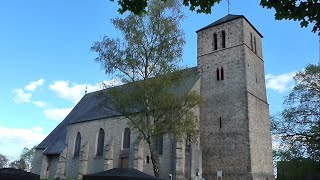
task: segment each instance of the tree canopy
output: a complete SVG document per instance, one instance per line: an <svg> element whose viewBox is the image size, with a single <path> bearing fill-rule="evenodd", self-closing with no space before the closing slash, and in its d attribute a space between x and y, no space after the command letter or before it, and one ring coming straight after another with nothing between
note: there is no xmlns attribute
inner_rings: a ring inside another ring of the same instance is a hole
<svg viewBox="0 0 320 180"><path fill-rule="evenodd" d="M0 154L0 168L3 168L7 166L8 165L9 159L4 155Z"/></svg>
<svg viewBox="0 0 320 180"><path fill-rule="evenodd" d="M307 27L311 23L315 24L312 31L320 33L320 0L292 0L288 1L272 0L261 0L260 4L261 6L269 9L274 8L276 12L275 19L279 20L286 19L297 21L301 21L300 22L301 27ZM121 14L127 11L133 12L135 14L141 14L146 12L146 8L150 0L118 0L118 4L120 5L119 11ZM182 0L183 4L188 7L191 11L195 11L198 13L211 13L212 9L214 5L221 2L221 0ZM168 1L166 0L160 0L163 1Z"/></svg>
<svg viewBox="0 0 320 180"><path fill-rule="evenodd" d="M307 157L319 162L320 160L320 65L308 65L304 70L297 73L294 78L296 83L293 89L284 102L285 107L281 114L281 116L272 120L273 133L277 138L278 136L284 146L280 150L282 157L282 159L294 159L303 157Z"/></svg>
<svg viewBox="0 0 320 180"><path fill-rule="evenodd" d="M178 138L188 135L193 138L197 133L197 119L196 114L191 110L201 103L201 98L196 92L190 91L185 92L177 89L179 85L183 86L185 80L192 74L191 70L180 70L178 63L182 60L183 48L185 44L184 33L180 28L180 22L184 17L181 11L181 4L176 0L160 1L154 0L149 2L145 13L138 15L131 14L124 18L116 18L112 20L113 25L122 33L122 38L117 39L106 36L100 41L95 42L91 50L98 53L98 57L95 60L101 64L106 73L119 77L125 85L112 88L107 90L108 103L112 102L113 109L119 112L129 120L129 125L138 134L140 138L146 141L149 148L155 176L160 176L161 172L158 147L157 143L159 138L163 138L164 135L171 134Z"/></svg>

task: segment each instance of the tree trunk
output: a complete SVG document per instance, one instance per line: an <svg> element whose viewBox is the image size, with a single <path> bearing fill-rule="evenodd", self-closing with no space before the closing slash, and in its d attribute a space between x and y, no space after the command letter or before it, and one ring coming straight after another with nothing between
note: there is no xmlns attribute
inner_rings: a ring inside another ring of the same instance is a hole
<svg viewBox="0 0 320 180"><path fill-rule="evenodd" d="M160 163L159 158L158 152L157 154L155 147L154 149L154 144L152 142L148 141L148 143L151 155L151 159L153 166L154 174L156 177L160 177L161 171Z"/></svg>

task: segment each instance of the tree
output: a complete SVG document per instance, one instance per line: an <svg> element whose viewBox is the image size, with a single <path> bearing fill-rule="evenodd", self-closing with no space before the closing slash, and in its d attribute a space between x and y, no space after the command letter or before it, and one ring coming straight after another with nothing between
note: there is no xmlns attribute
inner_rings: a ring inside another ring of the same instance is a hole
<svg viewBox="0 0 320 180"><path fill-rule="evenodd" d="M111 74L121 78L125 85L105 90L108 101L112 101L112 108L108 102L109 107L119 112L129 120L129 125L147 144L149 148L155 176L159 177L161 173L161 169L159 161L159 155L156 149L156 142L158 138L166 134L174 134L178 139L187 135L193 137L197 134L197 119L192 110L201 102L200 96L194 92L185 92L180 90L178 95L175 88L178 84L182 84L186 77L190 75L190 70L179 70L178 63L182 60L183 47L185 43L183 31L179 27L179 23L184 17L180 9L181 5L175 0L163 2L156 0L150 2L145 14L139 16L131 14L124 18L116 18L112 20L113 24L123 34L123 39L114 39L106 36L99 42L95 42L91 50L98 53L98 57L95 60L101 64L107 74Z"/></svg>
<svg viewBox="0 0 320 180"><path fill-rule="evenodd" d="M12 161L9 166L15 168L21 169L26 171L30 171L32 167L32 162L35 154L35 150L36 146L33 147L29 149L25 147L24 148L20 156L17 160Z"/></svg>
<svg viewBox="0 0 320 180"><path fill-rule="evenodd" d="M271 0L261 0L260 5L264 7L269 9L274 8L276 12L275 17L278 20L287 19L296 21L296 20L300 21L301 27L307 27L311 23L315 23L312 32L319 32L320 36L320 0L293 0L289 1ZM120 5L119 12L122 14L127 11L130 11L136 14L140 14L145 13L145 10L150 0L118 0L118 4ZM198 13L211 13L211 10L214 5L221 2L221 0L183 0L183 4L189 7L191 11L195 11ZM160 0L163 1L168 1L166 0Z"/></svg>
<svg viewBox="0 0 320 180"><path fill-rule="evenodd" d="M0 168L3 168L7 166L9 161L9 159L5 156L1 154L0 155Z"/></svg>
<svg viewBox="0 0 320 180"><path fill-rule="evenodd" d="M320 160L320 65L308 65L304 70L297 73L294 78L296 83L293 89L284 102L285 107L281 114L281 117L273 119L272 126L274 135L280 138L285 147L279 152L283 155L286 154L287 159L295 159L301 157L307 157L319 162Z"/></svg>

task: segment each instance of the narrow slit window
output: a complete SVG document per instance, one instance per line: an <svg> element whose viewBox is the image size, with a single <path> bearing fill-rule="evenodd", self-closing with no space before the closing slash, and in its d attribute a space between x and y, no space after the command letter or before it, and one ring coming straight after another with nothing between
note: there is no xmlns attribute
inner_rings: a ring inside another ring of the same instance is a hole
<svg viewBox="0 0 320 180"><path fill-rule="evenodd" d="M257 53L256 42L256 38L254 36L254 52Z"/></svg>
<svg viewBox="0 0 320 180"><path fill-rule="evenodd" d="M214 44L214 50L217 50L218 47L216 46L218 45L217 42L217 34L215 33L213 37L214 37L214 41L213 46Z"/></svg>
<svg viewBox="0 0 320 180"><path fill-rule="evenodd" d="M217 81L221 80L220 79L220 73L218 67L216 70Z"/></svg>
<svg viewBox="0 0 320 180"><path fill-rule="evenodd" d="M253 50L253 37L251 32L250 34L250 40L251 50Z"/></svg>
<svg viewBox="0 0 320 180"><path fill-rule="evenodd" d="M222 48L225 48L226 46L226 36L225 31L222 31L222 35L221 33L222 39Z"/></svg>
<svg viewBox="0 0 320 180"><path fill-rule="evenodd" d="M224 70L222 66L221 69L221 80L224 80Z"/></svg>
<svg viewBox="0 0 320 180"><path fill-rule="evenodd" d="M157 153L160 155L164 154L163 153L163 136L162 135L158 137L157 137L155 141L156 149Z"/></svg>
<svg viewBox="0 0 320 180"><path fill-rule="evenodd" d="M219 121L219 127L222 128L222 120L220 116Z"/></svg>
<svg viewBox="0 0 320 180"><path fill-rule="evenodd" d="M150 157L148 156L146 156L146 163L149 164L150 162Z"/></svg>
<svg viewBox="0 0 320 180"><path fill-rule="evenodd" d="M130 129L129 128L125 128L123 139L123 149L130 149Z"/></svg>

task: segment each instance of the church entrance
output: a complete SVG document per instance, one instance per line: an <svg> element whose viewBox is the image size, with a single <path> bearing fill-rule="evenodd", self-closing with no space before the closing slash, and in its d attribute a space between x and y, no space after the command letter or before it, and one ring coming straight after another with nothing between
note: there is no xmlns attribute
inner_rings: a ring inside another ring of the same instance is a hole
<svg viewBox="0 0 320 180"><path fill-rule="evenodd" d="M121 163L121 168L128 168L128 157L121 157L121 162L120 165Z"/></svg>

